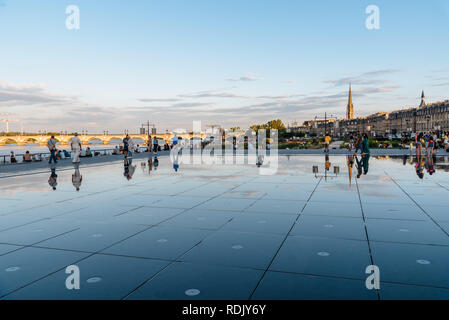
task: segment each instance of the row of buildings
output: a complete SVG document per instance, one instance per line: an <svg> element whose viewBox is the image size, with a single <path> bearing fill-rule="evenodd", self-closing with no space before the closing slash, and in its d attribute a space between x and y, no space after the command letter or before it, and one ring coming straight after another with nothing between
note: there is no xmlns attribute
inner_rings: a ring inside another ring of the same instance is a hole
<svg viewBox="0 0 449 320"><path fill-rule="evenodd" d="M380 112L364 117L354 118L354 106L352 100L352 92L350 87L345 119L336 119L312 120L306 121L300 126L293 129L296 131L311 135L323 136L327 133L335 137L345 136L352 132L358 132L367 133L371 136L385 136L403 133L434 131L449 131L449 100L428 104L426 103L424 92L422 92L420 107L406 109L390 112Z"/></svg>

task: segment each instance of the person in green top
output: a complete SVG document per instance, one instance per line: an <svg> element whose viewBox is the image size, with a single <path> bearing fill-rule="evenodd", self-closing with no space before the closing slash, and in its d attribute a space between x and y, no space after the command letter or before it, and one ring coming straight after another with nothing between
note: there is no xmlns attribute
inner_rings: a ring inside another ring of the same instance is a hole
<svg viewBox="0 0 449 320"><path fill-rule="evenodd" d="M362 137L361 146L361 150L362 156L366 154L370 154L370 152L369 141L368 136L365 132Z"/></svg>

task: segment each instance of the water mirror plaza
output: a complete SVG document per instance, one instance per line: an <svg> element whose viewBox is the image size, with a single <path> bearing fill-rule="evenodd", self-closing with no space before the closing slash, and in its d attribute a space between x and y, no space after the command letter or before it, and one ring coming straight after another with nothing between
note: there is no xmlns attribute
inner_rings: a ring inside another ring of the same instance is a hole
<svg viewBox="0 0 449 320"><path fill-rule="evenodd" d="M30 171L0 172L0 299L207 299L254 300L277 299L449 299L449 181L449 157L435 157L436 172L421 179L416 174L414 157L357 157L338 155L279 155L278 168L275 175L261 175L255 163L219 165L181 165L176 173L168 156L162 155L156 159L150 154L130 161L117 160L113 162L71 165L43 166ZM72 265L80 268L80 290L68 290L66 268ZM380 270L380 289L368 290L366 267L375 265Z"/></svg>

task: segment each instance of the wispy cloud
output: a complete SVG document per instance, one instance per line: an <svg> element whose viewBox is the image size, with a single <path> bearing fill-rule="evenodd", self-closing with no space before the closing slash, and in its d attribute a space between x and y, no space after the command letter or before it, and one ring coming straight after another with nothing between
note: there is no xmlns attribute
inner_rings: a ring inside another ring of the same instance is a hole
<svg viewBox="0 0 449 320"><path fill-rule="evenodd" d="M432 75L426 77L431 80L433 82L432 85L432 86L437 87L448 86L449 84L449 76L436 76Z"/></svg>
<svg viewBox="0 0 449 320"><path fill-rule="evenodd" d="M178 98L140 98L142 99L138 99L138 101L143 102L149 103L154 102L174 102L182 100Z"/></svg>
<svg viewBox="0 0 449 320"><path fill-rule="evenodd" d="M337 79L323 81L326 83L332 84L336 87L341 86L346 86L350 83L357 85L364 85L383 84L389 81L378 77L394 74L401 71L397 69L383 69L381 70L376 70L363 73L356 76L345 77Z"/></svg>
<svg viewBox="0 0 449 320"><path fill-rule="evenodd" d="M188 98L248 98L248 96L241 95L225 92L203 91L205 92L201 92L189 94L184 94L178 95L179 97Z"/></svg>
<svg viewBox="0 0 449 320"><path fill-rule="evenodd" d="M27 84L17 85L10 83L0 83L0 107L11 106L19 106L40 105L45 104L45 105L61 103L67 103L74 100L73 98L68 96L57 94L48 93L46 90L46 85L42 84Z"/></svg>
<svg viewBox="0 0 449 320"><path fill-rule="evenodd" d="M449 82L444 82L442 83L434 84L433 86L437 87L444 86L449 86Z"/></svg>
<svg viewBox="0 0 449 320"><path fill-rule="evenodd" d="M233 78L225 79L228 81L239 82L239 81L243 82L247 82L254 81L264 80L263 78L251 75L247 75L239 77L235 78Z"/></svg>

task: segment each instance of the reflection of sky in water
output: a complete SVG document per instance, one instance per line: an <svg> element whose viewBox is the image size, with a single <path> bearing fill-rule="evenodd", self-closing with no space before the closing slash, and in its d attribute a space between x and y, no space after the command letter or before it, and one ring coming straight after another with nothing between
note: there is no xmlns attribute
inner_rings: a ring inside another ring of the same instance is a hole
<svg viewBox="0 0 449 320"><path fill-rule="evenodd" d="M199 299L248 299L254 291L254 299L336 299L377 299L377 292L365 290L366 267L373 263L381 269L380 299L448 298L449 238L449 173L443 170L421 180L416 175L414 166L401 158L395 159L370 157L368 174L356 178L354 172L350 183L346 156L280 156L278 173L269 177L260 175L255 163L250 165L188 165L180 162L180 169L176 174L168 157L159 157L159 165L136 158L130 166L135 166L131 179L127 179L123 161L88 167L80 166L81 188L77 193L73 184L74 168L56 169L57 179L56 192L49 187L50 169L37 174L0 179L0 295L12 293L6 298L71 299L120 299L130 294L130 299L184 299L195 289ZM75 263L80 267L84 284L99 286L92 290L79 290L76 295L62 285L66 278L63 267ZM437 160L440 166L448 166L448 157ZM19 250L11 245L29 246ZM329 172L325 171L327 160Z"/></svg>
<svg viewBox="0 0 449 320"><path fill-rule="evenodd" d="M438 157L435 166L437 170L431 177L424 166L425 175L423 181L417 177L415 171L416 159L408 157L370 157L368 173L357 178L357 163L356 159L350 171L347 156L329 156L330 170L325 169L326 157L322 156L279 156L279 166L275 175L271 176L260 176L257 167L253 165L200 165L184 164L180 160L180 172L175 173L168 157L159 157L159 165L155 171L154 161L150 172L147 159L137 159L127 168L122 161L88 167L80 166L80 172L83 177L81 189L91 192L99 190L136 184L151 180L187 181L191 179L198 181L220 181L224 184L232 183L244 179L251 179L262 180L268 183L276 183L284 181L289 181L297 183L316 183L317 179L322 178L329 184L325 187L331 190L352 188L356 181L374 186L372 191L387 196L381 189L375 190L377 185L390 181L392 176L396 180L423 184L446 183L449 169L449 157ZM50 173L49 168L47 172L31 175L25 175L3 179L0 189L1 196L11 196L20 192L35 193L48 191L46 182ZM61 169L56 168L58 186L57 190L67 192L72 190L72 176L75 170L69 166ZM124 178L124 173L132 167L132 177L128 182ZM313 167L317 167L318 173L313 173ZM335 168L339 168L336 175ZM172 188L176 190L176 183ZM359 162L363 159L359 156ZM157 183L153 187L157 189Z"/></svg>

